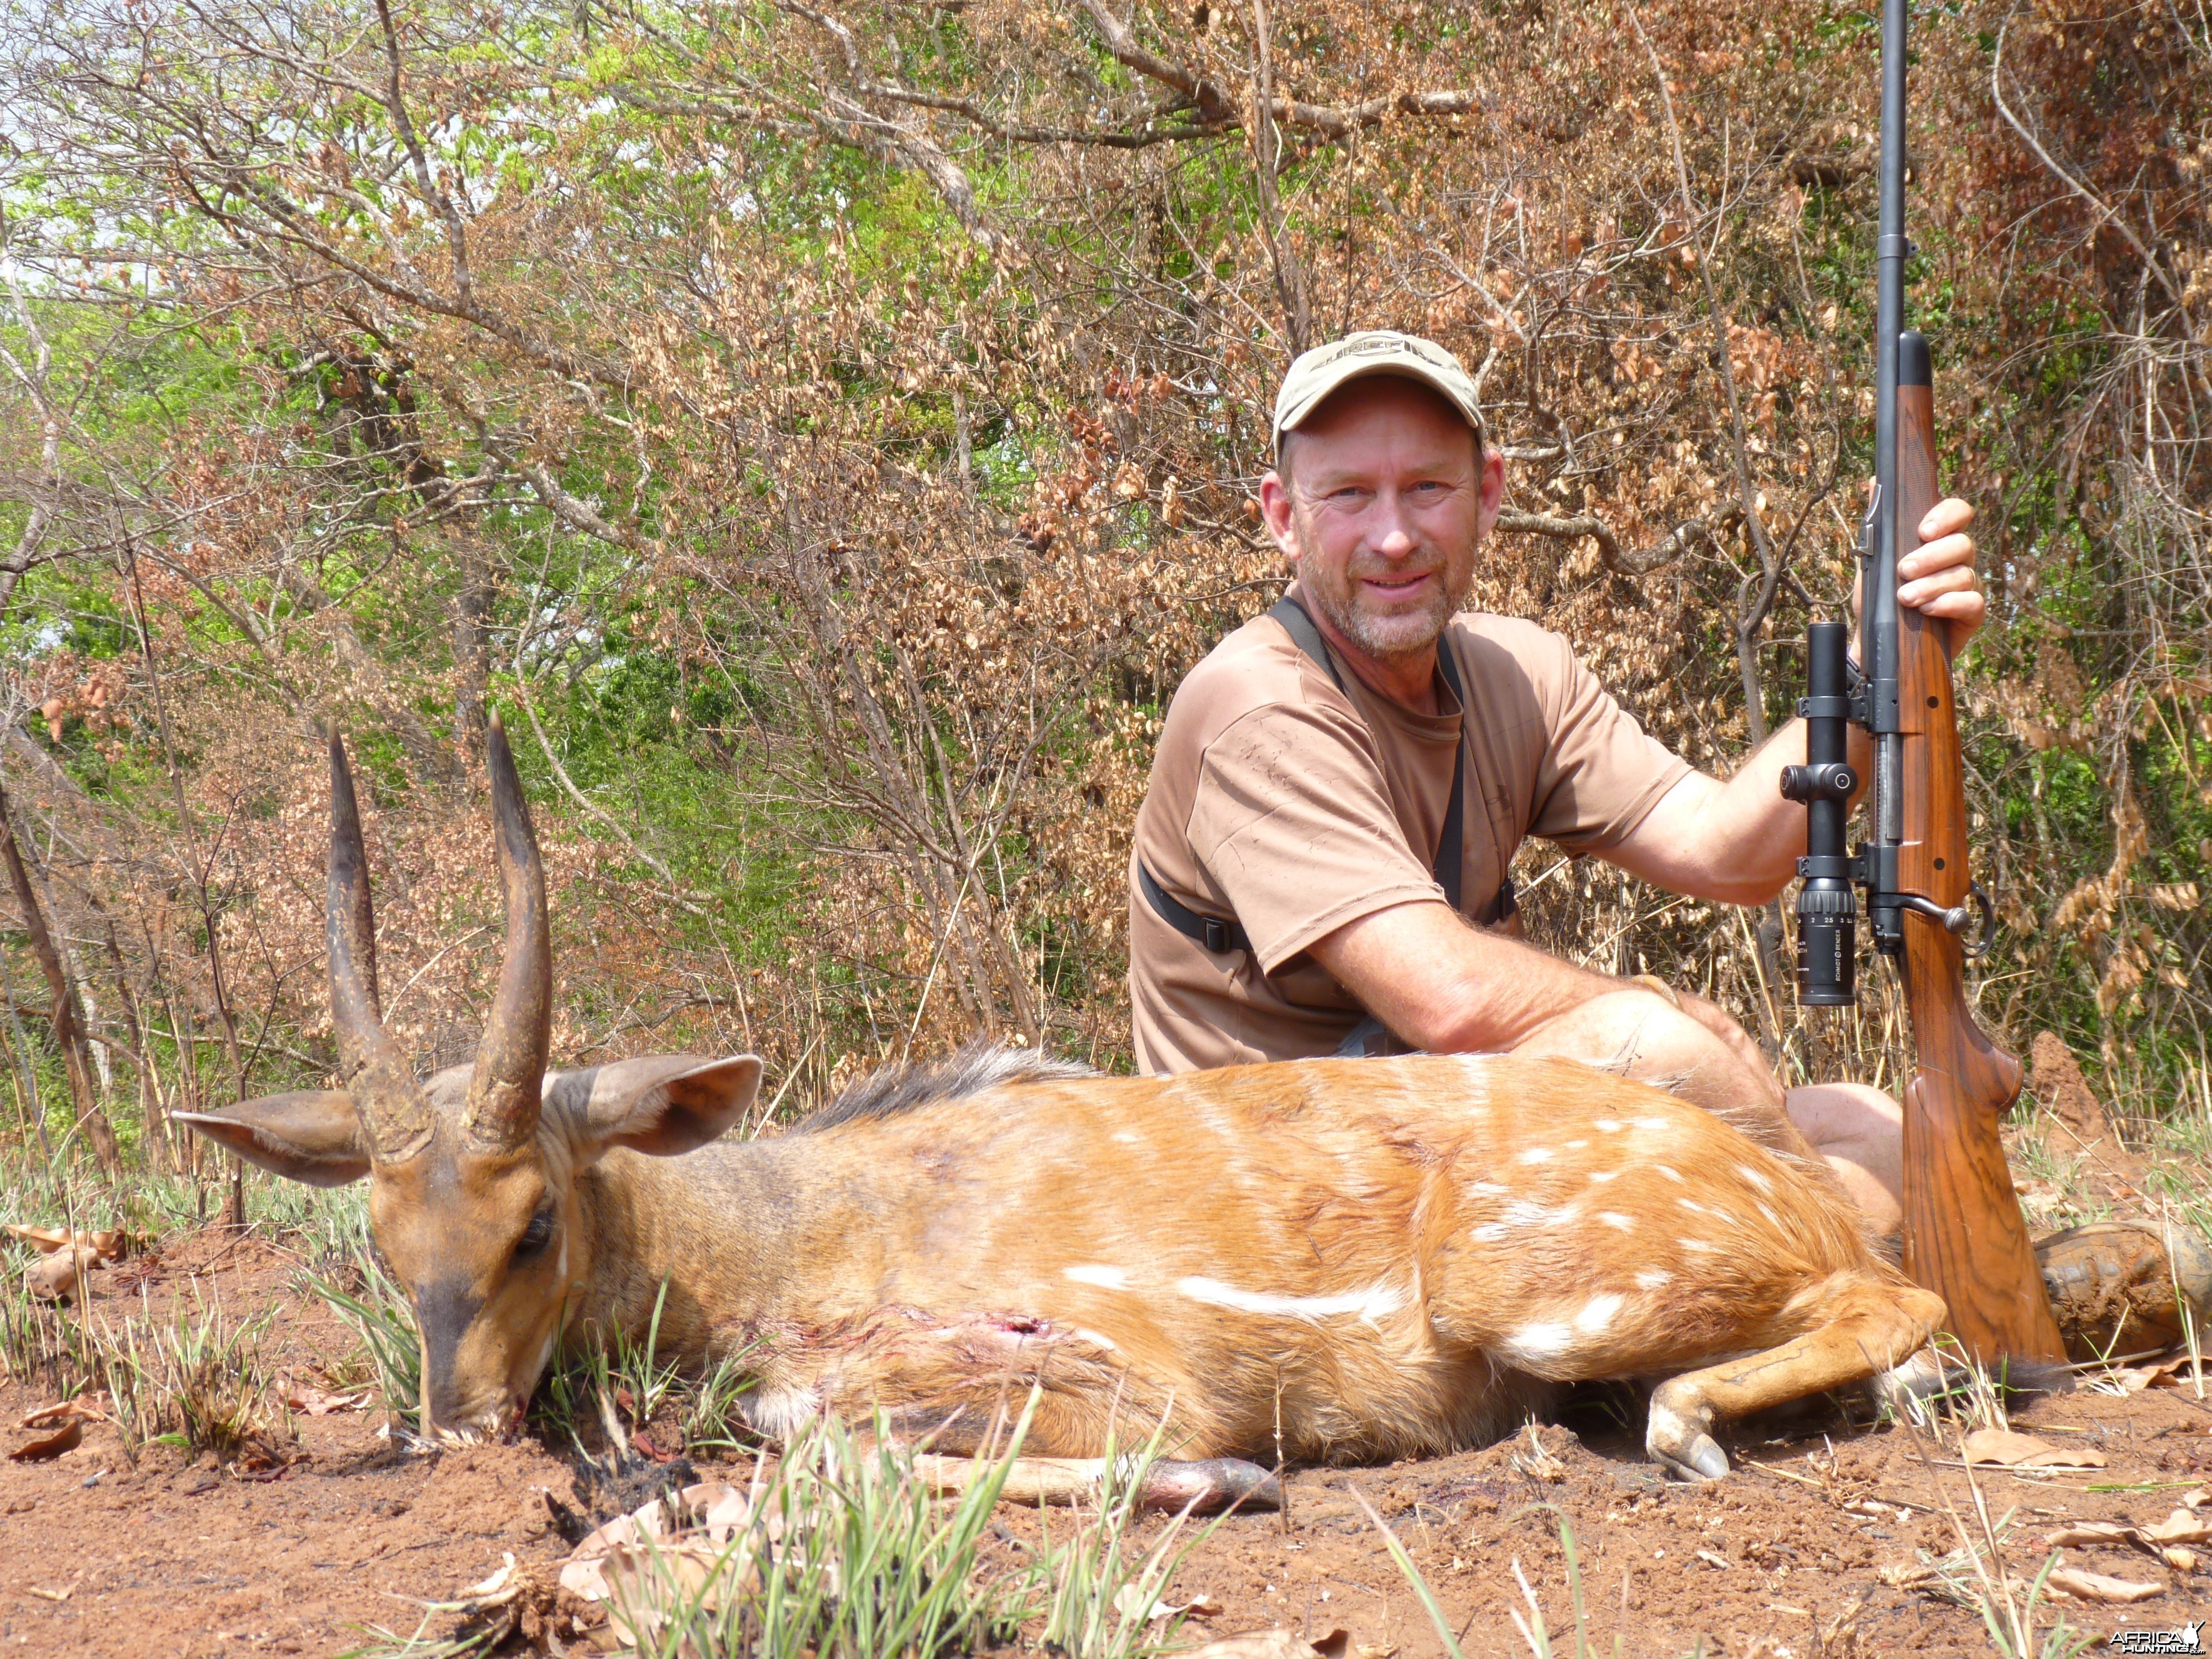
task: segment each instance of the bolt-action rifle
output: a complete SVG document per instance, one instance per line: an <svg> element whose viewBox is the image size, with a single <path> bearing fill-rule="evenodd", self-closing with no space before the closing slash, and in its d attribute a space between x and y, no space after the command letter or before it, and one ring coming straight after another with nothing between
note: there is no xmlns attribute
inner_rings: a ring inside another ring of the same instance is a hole
<svg viewBox="0 0 2212 1659"><path fill-rule="evenodd" d="M1801 1001L1811 1006L1855 1003L1856 887L1863 888L1875 947L1900 963L1918 1064L1904 1097L1905 1271L1945 1299L1950 1330L1978 1362L2063 1363L2065 1357L2001 1148L1997 1120L2019 1095L2021 1066L1977 1026L1964 995L1963 961L1986 950L1995 925L1990 901L1969 873L1966 816L1947 623L1899 605L1898 558L1919 545L1918 523L1937 498L1930 359L1925 337L1904 329L1906 0L1884 0L1878 262L1876 488L1862 533L1861 675L1849 665L1845 624L1815 621L1808 633L1808 764L1784 769L1782 793L1808 805L1808 855L1799 864L1797 980ZM1853 854L1845 852L1845 820L1861 781L1848 749L1853 723L1871 737L1870 836Z"/></svg>

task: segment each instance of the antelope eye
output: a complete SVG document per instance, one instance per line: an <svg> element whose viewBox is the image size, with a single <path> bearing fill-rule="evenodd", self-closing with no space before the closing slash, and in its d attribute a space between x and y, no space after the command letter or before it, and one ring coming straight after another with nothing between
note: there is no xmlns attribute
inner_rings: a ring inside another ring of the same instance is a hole
<svg viewBox="0 0 2212 1659"><path fill-rule="evenodd" d="M514 1251L514 1260L522 1261L541 1255L552 1240L556 1225L556 1216L553 1210L548 1208L538 1211L530 1221L518 1240Z"/></svg>

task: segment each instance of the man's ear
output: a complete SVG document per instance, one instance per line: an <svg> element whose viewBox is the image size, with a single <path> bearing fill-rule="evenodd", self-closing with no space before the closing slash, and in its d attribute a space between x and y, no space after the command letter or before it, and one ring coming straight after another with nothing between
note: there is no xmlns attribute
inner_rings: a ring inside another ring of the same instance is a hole
<svg viewBox="0 0 2212 1659"><path fill-rule="evenodd" d="M223 1145L248 1161L278 1176L316 1187L339 1187L361 1179L370 1171L369 1152L352 1099L344 1091L301 1091L265 1097L241 1103L216 1113L171 1113L171 1118Z"/></svg>
<svg viewBox="0 0 2212 1659"><path fill-rule="evenodd" d="M694 1056L656 1055L617 1061L589 1073L589 1095L580 1113L589 1155L595 1157L610 1146L619 1146L655 1156L677 1156L713 1141L741 1120L757 1097L763 1062L750 1055L702 1061Z"/></svg>

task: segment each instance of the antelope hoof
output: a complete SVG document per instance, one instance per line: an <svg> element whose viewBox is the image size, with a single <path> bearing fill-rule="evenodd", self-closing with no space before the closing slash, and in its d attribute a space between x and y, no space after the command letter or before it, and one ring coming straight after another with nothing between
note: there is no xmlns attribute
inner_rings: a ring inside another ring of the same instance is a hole
<svg viewBox="0 0 2212 1659"><path fill-rule="evenodd" d="M1707 1431L1711 1419L1710 1409L1698 1407L1684 1410L1666 1401L1664 1388L1654 1394L1649 1412L1646 1443L1648 1454L1676 1479L1694 1483L1717 1480L1726 1477L1729 1466L1725 1454Z"/></svg>
<svg viewBox="0 0 2212 1659"><path fill-rule="evenodd" d="M1282 1507L1282 1490L1274 1474L1254 1463L1236 1459L1220 1458L1191 1462L1165 1462L1154 1464L1148 1473L1139 1501L1144 1509L1212 1515L1234 1508L1247 1512L1274 1512Z"/></svg>

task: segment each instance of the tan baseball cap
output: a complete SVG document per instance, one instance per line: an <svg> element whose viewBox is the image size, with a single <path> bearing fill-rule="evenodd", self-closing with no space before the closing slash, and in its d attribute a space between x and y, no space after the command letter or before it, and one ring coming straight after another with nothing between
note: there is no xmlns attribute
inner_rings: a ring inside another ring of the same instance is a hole
<svg viewBox="0 0 2212 1659"><path fill-rule="evenodd" d="M1295 360L1285 376L1274 405L1272 438L1279 453L1283 433L1297 428L1326 398L1352 380L1374 375L1396 375L1418 380L1440 393L1461 413L1479 436L1487 440L1474 383L1455 355L1432 341L1390 330L1362 331L1305 352Z"/></svg>

